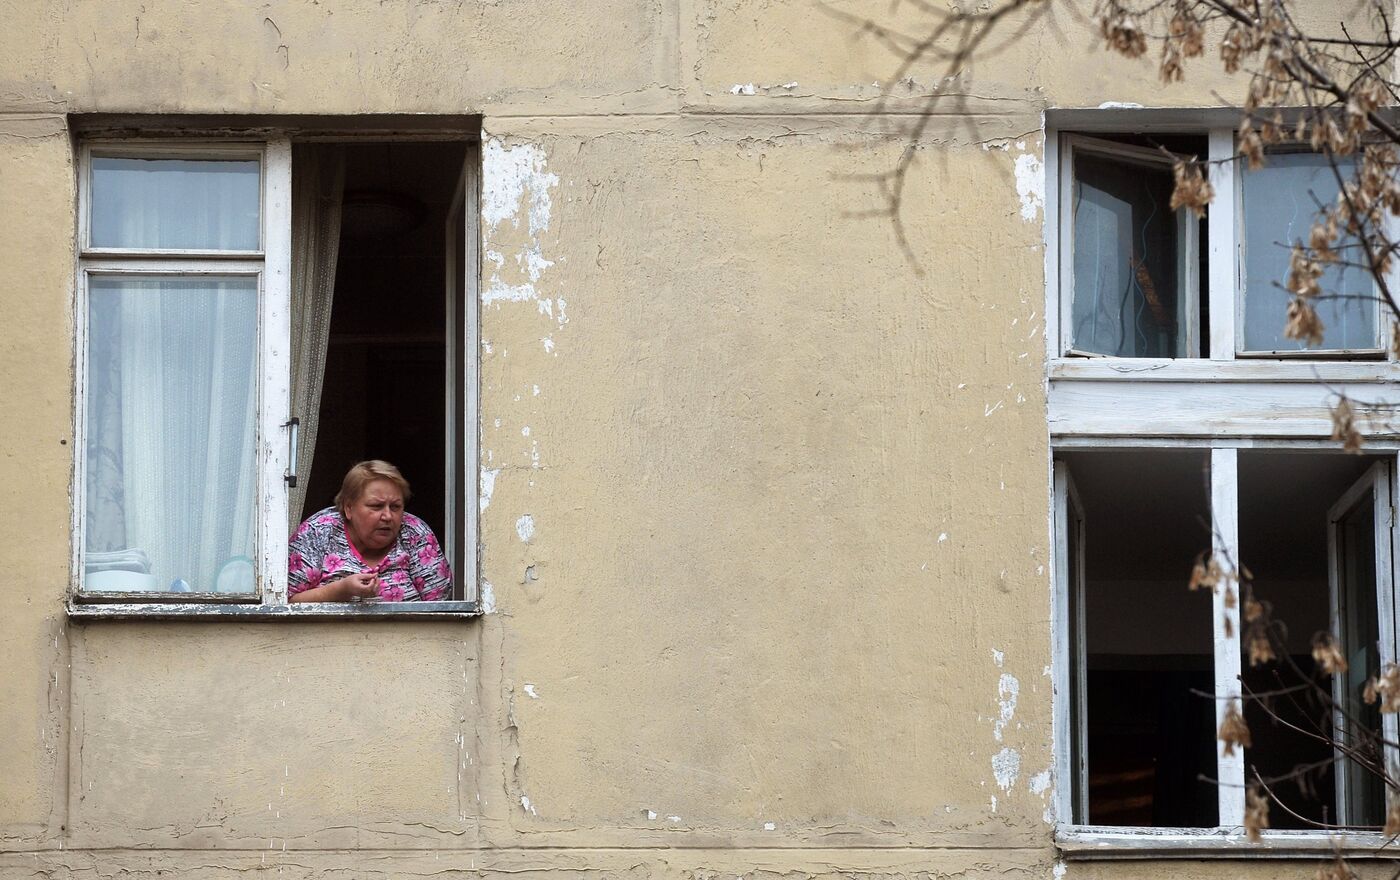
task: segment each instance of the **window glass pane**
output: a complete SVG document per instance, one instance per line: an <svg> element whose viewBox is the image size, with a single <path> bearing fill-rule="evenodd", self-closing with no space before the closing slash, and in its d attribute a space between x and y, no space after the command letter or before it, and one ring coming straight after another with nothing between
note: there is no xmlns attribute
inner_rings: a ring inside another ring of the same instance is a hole
<svg viewBox="0 0 1400 880"><path fill-rule="evenodd" d="M1185 357L1185 336L1180 327L1183 306L1178 269L1178 220L1169 207L1173 185L1170 172L1081 152L1074 158L1072 347L1080 351L1114 356Z"/></svg>
<svg viewBox="0 0 1400 880"><path fill-rule="evenodd" d="M134 248L224 250L259 250L260 168L256 159L216 160L117 158L94 156L91 161L91 217L90 246L98 248Z"/></svg>
<svg viewBox="0 0 1400 880"><path fill-rule="evenodd" d="M1380 825L1384 822L1385 790L1380 772L1383 767L1378 738L1382 730L1379 704L1366 704L1362 696L1366 681L1380 672L1378 613L1376 587L1375 511L1372 496L1368 492L1359 504L1343 516L1336 526L1339 561L1339 637L1349 666L1336 687L1341 710L1346 713L1341 740L1358 758L1347 762L1345 817L1350 824Z"/></svg>
<svg viewBox="0 0 1400 880"><path fill-rule="evenodd" d="M1308 240L1319 205L1333 205L1339 191L1336 176L1325 157L1312 153L1269 154L1266 166L1243 174L1244 275L1244 342L1246 351L1297 351L1306 348L1301 341L1287 339L1283 334L1290 297L1286 290L1292 244ZM1366 271L1330 265L1318 281L1324 293L1342 295L1341 299L1324 299L1315 305L1326 329L1320 349L1373 349L1377 347L1376 310L1373 281ZM1362 260L1354 237L1345 237L1339 251L1344 261ZM1340 160L1340 173L1347 178L1353 173L1353 162Z"/></svg>
<svg viewBox="0 0 1400 880"><path fill-rule="evenodd" d="M93 277L89 282L84 589L96 591L252 592L254 540L257 280L249 277Z"/></svg>

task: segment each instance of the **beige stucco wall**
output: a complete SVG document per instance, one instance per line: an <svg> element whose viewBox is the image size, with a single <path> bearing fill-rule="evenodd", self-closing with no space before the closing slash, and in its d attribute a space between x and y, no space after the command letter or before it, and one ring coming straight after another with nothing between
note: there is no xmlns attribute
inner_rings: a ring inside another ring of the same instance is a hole
<svg viewBox="0 0 1400 880"><path fill-rule="evenodd" d="M925 66L884 117L868 116L896 64L843 20L803 2L552 0L246 3L0 1L0 260L6 332L0 342L11 541L3 556L10 594L0 619L0 875L220 876L276 867L279 876L357 876L882 877L1166 877L1178 864L1061 865L1050 842L1050 654L1041 220L1036 192L1043 109L1115 101L1209 105L1218 75L1162 92L1151 68L1097 55L1091 33L1066 11L964 73L957 112L938 113L923 136L900 212L910 254L901 245L867 176L891 169L904 143L897 128L942 71ZM66 112L331 114L470 113L484 116L488 214L483 221L482 465L494 482L481 525L492 613L471 622L67 623L62 611L71 549L74 168ZM518 268L529 253L549 262L535 279ZM1312 865L1255 874L1311 876Z"/></svg>

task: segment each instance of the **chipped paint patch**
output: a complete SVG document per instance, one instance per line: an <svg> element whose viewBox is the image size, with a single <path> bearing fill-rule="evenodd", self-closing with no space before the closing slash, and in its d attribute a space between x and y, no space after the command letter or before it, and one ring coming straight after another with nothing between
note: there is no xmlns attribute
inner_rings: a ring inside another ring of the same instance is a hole
<svg viewBox="0 0 1400 880"><path fill-rule="evenodd" d="M1045 793L1049 787L1051 779L1051 773L1048 769L1038 773L1032 777L1029 783L1029 789L1032 794L1041 795Z"/></svg>
<svg viewBox="0 0 1400 880"><path fill-rule="evenodd" d="M488 614L493 612L496 608L496 603L493 586L489 581L483 578L480 582L479 592L482 612Z"/></svg>
<svg viewBox="0 0 1400 880"><path fill-rule="evenodd" d="M1020 212L1024 221L1033 222L1037 219L1037 215L1044 205L1044 182L1043 165L1039 157L1030 153L1024 153L1016 158L1014 170L1017 194L1020 201Z"/></svg>
<svg viewBox="0 0 1400 880"><path fill-rule="evenodd" d="M1009 792L1014 786L1019 777L1021 758L1016 749L1004 748L991 758L991 764L998 787L1004 791Z"/></svg>
<svg viewBox="0 0 1400 880"><path fill-rule="evenodd" d="M522 809L532 815L537 815L537 811L527 796L522 795L520 799Z"/></svg>
<svg viewBox="0 0 1400 880"><path fill-rule="evenodd" d="M1005 653L995 648L991 648L991 654L996 666L999 668L1004 667Z"/></svg>
<svg viewBox="0 0 1400 880"><path fill-rule="evenodd" d="M530 232L534 234L548 227L551 208L550 189L559 183L558 175L545 171L545 153L535 144L523 144L508 148L499 138L491 137L484 144L483 163L482 217L488 232L494 231L500 224L508 220L518 227L520 206L523 199L528 201L527 216Z"/></svg>
<svg viewBox="0 0 1400 880"><path fill-rule="evenodd" d="M554 262L543 257L539 237L549 227L552 208L551 190L559 184L559 176L547 171L544 152L538 145L524 144L508 147L496 138L489 138L484 145L483 160L482 216L484 223L484 266L490 264L489 274L481 293L481 304L485 306L507 302L538 301L535 284ZM529 242L513 257L517 267L528 280L513 284L506 283L500 275L507 261L505 255L488 243L501 224L509 222L513 228L520 229L523 204Z"/></svg>
<svg viewBox="0 0 1400 880"><path fill-rule="evenodd" d="M535 685L531 683L527 683L522 686L524 691L531 699L540 699L539 694Z"/></svg>
<svg viewBox="0 0 1400 880"><path fill-rule="evenodd" d="M1009 674L1002 674L999 679L998 688L999 717L994 724L994 738L999 742L1003 740L1004 728L1013 720L1019 693L1019 681L1013 676Z"/></svg>
<svg viewBox="0 0 1400 880"><path fill-rule="evenodd" d="M479 476L479 512L483 514L489 506L494 493L495 481L501 469L481 469ZM496 426L499 427L499 419Z"/></svg>
<svg viewBox="0 0 1400 880"><path fill-rule="evenodd" d="M654 810L647 809L645 813L648 820L653 820L653 821L657 818L657 814Z"/></svg>
<svg viewBox="0 0 1400 880"><path fill-rule="evenodd" d="M522 542L529 543L533 536L535 531L535 527L533 517L529 514L524 514L516 521L516 528L517 534Z"/></svg>
<svg viewBox="0 0 1400 880"><path fill-rule="evenodd" d="M1066 874L1067 866L1063 861L1056 861L1052 870L1053 880L1063 880Z"/></svg>
<svg viewBox="0 0 1400 880"><path fill-rule="evenodd" d="M730 89L730 93L734 95L755 95L756 87L754 83L748 83L746 84L735 84Z"/></svg>
<svg viewBox="0 0 1400 880"><path fill-rule="evenodd" d="M763 826L765 831L772 831L776 830L776 824L773 822L765 822Z"/></svg>

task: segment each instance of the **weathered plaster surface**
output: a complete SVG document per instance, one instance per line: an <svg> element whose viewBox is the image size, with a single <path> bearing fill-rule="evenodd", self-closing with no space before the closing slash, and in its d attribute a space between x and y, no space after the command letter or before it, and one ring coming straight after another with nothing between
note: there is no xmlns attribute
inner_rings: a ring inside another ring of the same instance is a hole
<svg viewBox="0 0 1400 880"><path fill-rule="evenodd" d="M26 538L4 552L10 595L0 622L0 876L224 876L278 869L278 876L523 876L770 880L1172 876L1179 864L1057 865L1049 821L1050 716L1043 339L1041 112L1045 106L1157 97L1150 67L1083 66L1084 26L1030 33L1023 47L967 74L965 100L933 119L919 144L901 209L907 257L867 175L891 169L903 148L901 117L869 118L889 60L851 39L850 24L785 0L641 3L492 0L241 4L0 0L0 275L5 306L3 452ZM472 623L66 624L60 611L70 561L74 178L65 112L473 113L483 116L481 375L483 619ZM890 110L903 114L940 74L922 70ZM1303 863L1229 875L1310 876ZM1209 103L1210 78L1174 103ZM1217 862L1191 870L1224 877Z"/></svg>
<svg viewBox="0 0 1400 880"><path fill-rule="evenodd" d="M62 756L67 744L65 710L68 705L68 634L61 608L70 550L67 520L72 453L72 253L71 242L73 185L70 147L61 117L33 114L0 115L0 289L3 293L5 333L0 334L0 406L7 415L0 423L0 449L15 505L10 517L16 531L3 560L9 587L0 626L0 715L6 731L0 743L0 839L14 835L29 839L52 835L61 816Z"/></svg>

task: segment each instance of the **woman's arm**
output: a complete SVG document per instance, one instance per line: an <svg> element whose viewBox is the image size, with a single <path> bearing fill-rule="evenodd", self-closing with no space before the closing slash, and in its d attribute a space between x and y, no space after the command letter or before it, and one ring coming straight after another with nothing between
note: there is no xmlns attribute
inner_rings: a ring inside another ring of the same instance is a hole
<svg viewBox="0 0 1400 880"><path fill-rule="evenodd" d="M432 530L420 520L414 518L412 525L416 531L416 544L410 552L409 573L420 600L429 601L451 600L453 591L452 574L447 560Z"/></svg>

